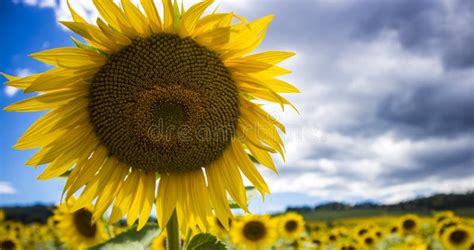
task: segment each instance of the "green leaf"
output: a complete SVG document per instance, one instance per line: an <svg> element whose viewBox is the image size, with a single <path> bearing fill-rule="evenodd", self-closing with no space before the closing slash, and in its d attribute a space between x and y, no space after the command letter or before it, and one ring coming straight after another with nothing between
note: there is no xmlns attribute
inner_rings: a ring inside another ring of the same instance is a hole
<svg viewBox="0 0 474 250"><path fill-rule="evenodd" d="M98 53L104 56L108 57L108 54L104 52L103 51L91 46L85 44L76 39L72 36L70 36L71 39L78 48L80 48L88 50L93 52Z"/></svg>
<svg viewBox="0 0 474 250"><path fill-rule="evenodd" d="M223 250L227 249L223 243L219 241L218 241L216 237L208 233L201 233L194 236L189 243L186 248L186 250Z"/></svg>
<svg viewBox="0 0 474 250"><path fill-rule="evenodd" d="M173 4L174 20L174 29L177 30L179 26L179 21L180 23L182 13L180 12L180 8L178 3L177 0L174 0Z"/></svg>
<svg viewBox="0 0 474 250"><path fill-rule="evenodd" d="M94 250L125 250L144 249L148 249L153 239L159 234L160 230L156 224L147 225L139 231L137 231L136 226L108 241L90 249Z"/></svg>

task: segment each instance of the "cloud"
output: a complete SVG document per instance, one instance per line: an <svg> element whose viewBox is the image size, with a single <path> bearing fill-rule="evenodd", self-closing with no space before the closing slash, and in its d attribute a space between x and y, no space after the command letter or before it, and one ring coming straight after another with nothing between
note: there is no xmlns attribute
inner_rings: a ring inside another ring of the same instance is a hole
<svg viewBox="0 0 474 250"><path fill-rule="evenodd" d="M43 8L56 8L57 6L57 1L55 0L13 0L12 2L16 4L18 4L22 3L28 6L38 7Z"/></svg>
<svg viewBox="0 0 474 250"><path fill-rule="evenodd" d="M30 70L26 68L21 68L16 70L16 76L20 77L24 77L32 74L33 72ZM9 86L5 86L4 88L4 92L8 97L12 97L17 93L19 89Z"/></svg>
<svg viewBox="0 0 474 250"><path fill-rule="evenodd" d="M16 190L12 187L10 183L6 182L0 181L0 194L12 194L16 193Z"/></svg>

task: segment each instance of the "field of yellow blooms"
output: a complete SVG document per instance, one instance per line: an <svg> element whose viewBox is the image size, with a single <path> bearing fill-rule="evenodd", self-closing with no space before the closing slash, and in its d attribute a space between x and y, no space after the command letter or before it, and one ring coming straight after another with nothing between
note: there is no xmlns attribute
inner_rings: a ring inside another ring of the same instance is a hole
<svg viewBox="0 0 474 250"><path fill-rule="evenodd" d="M412 214L407 214L400 216L386 216L363 218L354 218L330 221L305 221L302 216L296 213L287 213L275 216L267 215L246 215L237 217L229 222L229 231L222 225L217 218L209 218L211 229L210 233L218 239L219 243L208 247L204 244L190 244L189 239L198 232L191 232L187 235L181 235L183 245L185 249L245 249L249 250L270 249L358 250L382 249L397 250L469 250L474 249L474 218L462 218L449 211L435 213L432 217L422 217ZM48 224L32 224L26 225L19 222L4 220L4 213L0 210L0 250L27 249L82 249L83 243L88 241L88 246L96 245L95 249L166 249L166 232L161 233L155 224L147 227L156 228L148 233L147 240L140 240L143 245L123 244L119 242L133 242L136 232L135 228L128 228L119 224L107 225L101 221L91 223L90 213L86 210L80 210L70 214L60 206L48 220Z"/></svg>

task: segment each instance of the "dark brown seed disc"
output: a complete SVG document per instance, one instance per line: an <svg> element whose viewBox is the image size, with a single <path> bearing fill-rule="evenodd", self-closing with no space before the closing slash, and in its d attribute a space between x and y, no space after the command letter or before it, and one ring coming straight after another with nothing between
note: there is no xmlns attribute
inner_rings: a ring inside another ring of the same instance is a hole
<svg viewBox="0 0 474 250"><path fill-rule="evenodd" d="M244 235L246 239L253 241L258 241L262 239L266 236L267 232L267 228L266 227L262 222L258 221L250 221L245 224L243 228L243 235Z"/></svg>
<svg viewBox="0 0 474 250"><path fill-rule="evenodd" d="M79 233L83 236L88 238L92 238L96 236L97 227L95 223L92 223L92 213L85 209L83 208L73 213L73 218L74 224Z"/></svg>
<svg viewBox="0 0 474 250"><path fill-rule="evenodd" d="M188 171L204 167L221 156L228 146L235 133L239 110L239 104L237 87L228 70L216 53L198 44L190 38L181 38L172 34L157 34L145 39L137 38L131 44L110 57L108 61L93 78L90 87L90 100L89 109L91 122L99 139L108 149L110 154L134 168L163 173Z"/></svg>
<svg viewBox="0 0 474 250"><path fill-rule="evenodd" d="M285 223L285 229L286 231L292 233L290 232L294 232L297 228L298 227L298 223L294 220L290 220Z"/></svg>

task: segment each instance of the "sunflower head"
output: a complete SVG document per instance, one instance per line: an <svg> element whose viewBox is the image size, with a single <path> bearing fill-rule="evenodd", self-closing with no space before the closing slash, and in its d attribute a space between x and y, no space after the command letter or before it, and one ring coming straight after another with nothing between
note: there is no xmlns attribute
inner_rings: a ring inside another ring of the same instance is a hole
<svg viewBox="0 0 474 250"><path fill-rule="evenodd" d="M290 52L272 51L250 54L263 40L273 16L267 16L251 22L232 13L206 13L213 0L206 0L183 10L170 0L162 0L162 17L153 0L141 0L141 9L129 0L122 0L120 6L111 0L93 0L100 15L95 24L89 23L70 7L73 20L60 22L84 39L87 45L72 39L77 47L57 48L33 54L33 58L53 66L49 71L21 78L3 74L8 80L7 85L40 94L4 108L8 111L30 112L35 111L49 111L28 129L14 147L18 149L41 148L26 164L31 166L48 165L38 179L51 179L70 171L64 190L66 200L73 195L79 195L75 211L91 203L92 220L97 221L112 206L110 222L114 223L126 216L128 225L132 225L139 217L138 230L145 225L155 201L159 225L164 228L175 209L183 232L188 229L207 230L209 225L207 218L214 215L226 224L232 216L227 199L228 194L247 212L246 196L241 172L263 196L269 193L268 187L249 155L264 166L277 171L270 154L278 153L284 157L284 148L280 133L285 131L284 126L265 111L263 104L292 105L280 94L299 92L292 85L278 78L291 72L276 65L295 54ZM83 228L92 234L95 228Z"/></svg>
<svg viewBox="0 0 474 250"><path fill-rule="evenodd" d="M15 237L14 237L11 235L4 235L0 236L0 249L4 250L21 250L22 248L20 241Z"/></svg>
<svg viewBox="0 0 474 250"><path fill-rule="evenodd" d="M457 249L461 249L466 248L466 250L468 246L472 241L474 236L472 228L467 227L463 225L457 225L459 226L455 226L451 227L444 232L443 237L443 241L445 245L449 248Z"/></svg>
<svg viewBox="0 0 474 250"><path fill-rule="evenodd" d="M278 218L279 222L279 232L282 237L286 239L299 239L304 231L305 229L305 224L304 219L300 214L294 213L288 213L284 215L283 215Z"/></svg>
<svg viewBox="0 0 474 250"><path fill-rule="evenodd" d="M412 214L408 214L400 218L399 223L400 224L399 226L403 233L406 234L411 234L416 233L421 226L421 222L418 216Z"/></svg>
<svg viewBox="0 0 474 250"><path fill-rule="evenodd" d="M67 246L72 247L88 248L103 242L109 238L106 232L105 225L100 221L94 222L92 219L91 207L83 207L76 210L74 208L75 203L77 202L74 197L71 197L67 203L62 204L55 209L53 217L55 222L55 230L58 234L59 240Z"/></svg>
<svg viewBox="0 0 474 250"><path fill-rule="evenodd" d="M267 216L248 215L243 217L239 220L235 222L231 230L232 241L237 245L247 249L261 249L272 245L275 240L277 235L276 232L275 222Z"/></svg>

